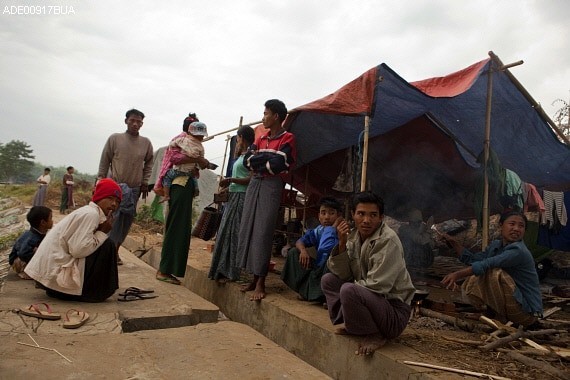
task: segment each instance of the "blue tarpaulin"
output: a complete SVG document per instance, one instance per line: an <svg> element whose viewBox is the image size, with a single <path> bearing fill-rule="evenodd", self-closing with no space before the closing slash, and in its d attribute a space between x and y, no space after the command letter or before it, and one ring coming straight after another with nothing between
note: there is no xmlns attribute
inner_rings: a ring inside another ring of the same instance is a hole
<svg viewBox="0 0 570 380"><path fill-rule="evenodd" d="M481 169L476 160L483 150L486 111L488 71L495 61L486 59L448 76L411 83L406 81L385 64L378 65L330 95L291 110L285 126L296 135L298 154L297 164L290 177L290 182L297 188L309 195L343 195L331 189L342 170L346 170L347 150L358 152L366 114L370 117L367 187L380 194L385 199L387 216L402 217L412 208L417 208L439 220L474 217L473 196L476 178ZM532 183L538 188L560 191L570 190L570 148L560 141L544 117L507 72L493 71L493 84L490 145L503 166L517 173L524 182ZM361 182L355 182L358 190Z"/></svg>

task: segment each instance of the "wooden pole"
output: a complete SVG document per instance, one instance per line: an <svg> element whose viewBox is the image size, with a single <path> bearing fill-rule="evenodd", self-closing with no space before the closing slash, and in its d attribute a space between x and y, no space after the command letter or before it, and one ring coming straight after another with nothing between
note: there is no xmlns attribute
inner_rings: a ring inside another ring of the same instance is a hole
<svg viewBox="0 0 570 380"><path fill-rule="evenodd" d="M221 177L225 176L224 175L224 167L226 163L226 159L228 151L228 147L229 143L231 140L231 135L227 135L226 140L226 145L223 160L223 162L221 166ZM231 131L239 129L242 125L243 120L243 116L240 116L239 124L237 128L232 129ZM212 137L213 138L215 135L212 136Z"/></svg>
<svg viewBox="0 0 570 380"><path fill-rule="evenodd" d="M309 167L307 164L306 170L305 181L304 198L303 217L303 228L306 229L306 211L308 204L308 202L309 198L307 194L307 190L309 171Z"/></svg>
<svg viewBox="0 0 570 380"><path fill-rule="evenodd" d="M217 136L232 132L238 129L240 127L235 127L237 128L228 129L228 130L217 133L204 138L203 140L204 142L212 139L216 137ZM249 126L256 125L262 123L262 121L258 121L245 124L241 124L241 119L242 121L243 117L240 117L240 126Z"/></svg>
<svg viewBox="0 0 570 380"><path fill-rule="evenodd" d="M486 106L485 131L484 144L484 159L483 163L484 177L484 185L482 215L482 251L487 247L489 240L489 189L488 166L490 143L491 114L492 102L492 88L493 62L491 61L488 71L487 93Z"/></svg>
<svg viewBox="0 0 570 380"><path fill-rule="evenodd" d="M368 150L369 130L369 126L370 120L369 115L365 116L364 140L363 156L362 161L362 165L361 182L360 191L366 191L366 178L368 158Z"/></svg>
<svg viewBox="0 0 570 380"><path fill-rule="evenodd" d="M523 64L522 60L509 64L503 64L493 52L489 51L489 55L491 59L488 72L487 95L485 128L484 147L484 186L482 214L482 249L484 250L489 243L489 219L490 215L489 208L489 187L488 166L490 146L491 115L492 109L493 75L494 65L498 65L497 70L500 71L504 71L509 78L522 93L526 96L529 101L534 102L532 98L508 70L509 68Z"/></svg>
<svg viewBox="0 0 570 380"><path fill-rule="evenodd" d="M547 123L550 127L558 136L565 144L570 145L570 141L558 127L554 121L548 116L541 106L530 94L514 76L510 71L506 70L505 73L507 76L515 86L531 104L532 106ZM497 55L496 55L490 50L489 55L498 65L502 69L504 69L524 63L521 61L517 62L516 64L504 65Z"/></svg>

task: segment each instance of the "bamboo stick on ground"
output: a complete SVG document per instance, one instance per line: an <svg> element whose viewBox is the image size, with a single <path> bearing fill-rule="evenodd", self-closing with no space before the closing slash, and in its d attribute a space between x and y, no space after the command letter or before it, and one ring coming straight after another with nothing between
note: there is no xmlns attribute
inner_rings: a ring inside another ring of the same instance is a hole
<svg viewBox="0 0 570 380"><path fill-rule="evenodd" d="M481 378L501 380L512 380L509 378L476 372L448 367L441 366L424 363L408 361L402 362L405 364L435 369L463 374L464 374Z"/></svg>

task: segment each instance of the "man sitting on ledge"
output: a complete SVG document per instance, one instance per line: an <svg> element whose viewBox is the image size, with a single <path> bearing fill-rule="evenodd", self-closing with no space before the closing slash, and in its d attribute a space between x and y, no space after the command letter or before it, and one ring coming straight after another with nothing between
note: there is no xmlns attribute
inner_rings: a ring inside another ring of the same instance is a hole
<svg viewBox="0 0 570 380"><path fill-rule="evenodd" d="M405 264L402 245L396 233L383 222L384 204L382 198L371 192L362 192L354 196L351 213L355 224L355 229L351 231L349 224L343 220L337 226L339 244L333 250L328 260L329 272L322 277L321 286L326 298L330 318L334 326L344 323L344 328L338 328L335 333L363 336L356 355L369 355L386 343L387 339L394 339L404 331L410 317L411 309L410 304L415 291Z"/></svg>

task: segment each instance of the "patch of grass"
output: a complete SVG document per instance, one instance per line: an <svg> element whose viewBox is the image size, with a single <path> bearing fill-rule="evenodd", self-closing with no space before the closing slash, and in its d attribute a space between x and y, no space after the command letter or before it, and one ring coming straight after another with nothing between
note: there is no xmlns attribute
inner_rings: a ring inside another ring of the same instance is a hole
<svg viewBox="0 0 570 380"><path fill-rule="evenodd" d="M32 199L37 189L37 185L33 185L25 184L27 185L9 184L2 184L0 187L0 198L6 198L13 197L18 199L24 203L31 204Z"/></svg>
<svg viewBox="0 0 570 380"><path fill-rule="evenodd" d="M11 234L3 236L0 236L0 250L13 246L18 237L23 233L24 229L21 229L23 230L19 232L15 232Z"/></svg>

